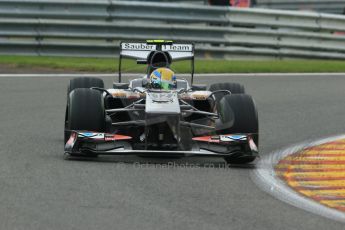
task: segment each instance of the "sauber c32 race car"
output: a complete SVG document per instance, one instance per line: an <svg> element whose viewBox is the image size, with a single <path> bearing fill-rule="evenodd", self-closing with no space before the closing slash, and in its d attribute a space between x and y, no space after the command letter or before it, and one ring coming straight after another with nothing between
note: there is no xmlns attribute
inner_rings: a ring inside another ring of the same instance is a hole
<svg viewBox="0 0 345 230"><path fill-rule="evenodd" d="M76 78L71 80L69 85L65 121L65 156L70 157L96 157L100 155L125 155L181 157L188 156L222 157L230 164L240 164L252 162L258 155L258 117L256 108L252 97L246 94L243 86L236 83L214 83L207 89L206 85L199 85L193 84L194 69L194 45L153 40L144 42L121 42L119 79L111 89L105 89L103 81L97 78ZM138 64L147 64L147 73L142 77L133 79L127 83L122 83L121 62L123 58L136 59ZM191 60L191 81L181 78L171 70L172 61Z"/></svg>

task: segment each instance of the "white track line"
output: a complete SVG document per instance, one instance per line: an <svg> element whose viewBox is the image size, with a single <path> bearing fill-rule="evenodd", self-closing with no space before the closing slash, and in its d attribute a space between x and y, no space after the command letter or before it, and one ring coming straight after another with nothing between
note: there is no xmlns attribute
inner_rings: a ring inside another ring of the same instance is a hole
<svg viewBox="0 0 345 230"><path fill-rule="evenodd" d="M345 73L248 73L250 74L242 73L237 74L231 73L232 74L226 73L219 74L215 73L213 74L196 74L195 77L210 77L215 76L224 77L228 76L229 77L235 77L239 76L248 77L273 76L271 77L288 76L286 77L293 76L344 76L345 78ZM50 74L0 74L0 78L41 78L39 77L48 78L61 78L68 77L66 78L77 77L111 77L113 78L118 77L118 73L110 74L91 74L93 73L87 74L76 73L66 74L54 74L48 73ZM124 77L133 76L141 76L144 74L133 73L135 74L123 74ZM189 74L182 74L178 76L184 77L188 77L191 75Z"/></svg>
<svg viewBox="0 0 345 230"><path fill-rule="evenodd" d="M345 135L341 135L310 142L306 142L269 154L261 158L257 165L257 167L251 174L252 179L256 183L258 187L274 196L274 197L292 205L303 209L310 212L341 222L345 223L345 213L327 207L323 205L305 197L298 193L293 190L288 186L280 179L279 179L275 173L274 166L283 158L287 156L297 152L305 148L323 144L329 142L334 141L345 138Z"/></svg>

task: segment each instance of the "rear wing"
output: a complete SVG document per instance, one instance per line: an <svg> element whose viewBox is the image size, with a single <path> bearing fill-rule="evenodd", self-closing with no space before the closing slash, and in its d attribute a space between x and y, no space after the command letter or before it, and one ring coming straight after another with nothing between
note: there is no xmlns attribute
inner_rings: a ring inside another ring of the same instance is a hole
<svg viewBox="0 0 345 230"><path fill-rule="evenodd" d="M120 56L133 59L142 60L147 58L149 54L153 51L159 51L168 52L173 60L190 60L194 58L194 44L176 43L171 42L173 41L157 40L149 40L145 42L121 42L120 49Z"/></svg>
<svg viewBox="0 0 345 230"><path fill-rule="evenodd" d="M174 43L173 41L159 40L148 40L144 42L120 42L120 49L119 72L119 81L121 84L121 76L122 72L121 70L122 62L122 58L136 59L138 64L147 64L147 59L151 52L158 51L164 52L169 54L172 62L174 61L191 60L192 74L191 72L192 78L191 83L193 83L194 71L194 44L190 43Z"/></svg>

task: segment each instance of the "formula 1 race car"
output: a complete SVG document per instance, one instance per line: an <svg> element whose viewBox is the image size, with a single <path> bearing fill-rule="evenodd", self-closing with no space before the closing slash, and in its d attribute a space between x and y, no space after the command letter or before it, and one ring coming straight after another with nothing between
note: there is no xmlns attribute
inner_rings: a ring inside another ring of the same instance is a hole
<svg viewBox="0 0 345 230"><path fill-rule="evenodd" d="M188 156L222 157L230 164L240 164L252 162L258 155L258 117L256 108L252 97L246 94L243 86L236 83L214 83L207 89L206 85L193 85L194 71L194 44L174 43L170 41L152 40L144 42L121 42L119 77L118 82L114 83L112 89L105 89L103 81L97 78L76 78L71 80L68 89L65 122L65 153L67 157L95 157L99 155L125 155L181 157ZM127 83L122 83L121 62L123 58L136 59L138 64L147 64L147 73L142 77L133 79ZM191 80L187 81L175 75L171 68L172 61L191 60Z"/></svg>

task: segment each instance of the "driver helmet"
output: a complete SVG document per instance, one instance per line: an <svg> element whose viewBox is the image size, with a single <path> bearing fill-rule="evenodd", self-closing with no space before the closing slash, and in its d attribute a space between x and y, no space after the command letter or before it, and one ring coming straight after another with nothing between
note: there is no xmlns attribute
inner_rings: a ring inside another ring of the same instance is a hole
<svg viewBox="0 0 345 230"><path fill-rule="evenodd" d="M158 68L152 72L149 79L151 87L155 89L172 90L176 89L177 87L176 77L173 71L168 68Z"/></svg>

